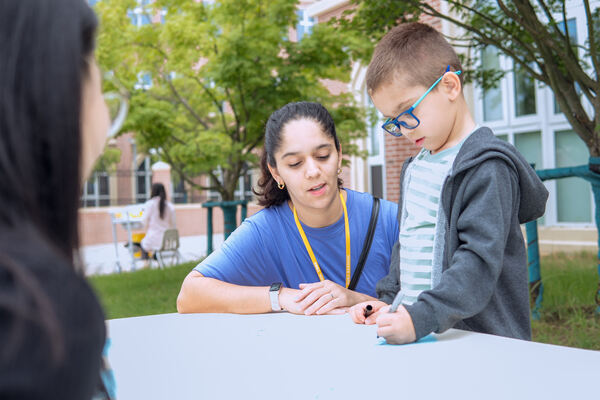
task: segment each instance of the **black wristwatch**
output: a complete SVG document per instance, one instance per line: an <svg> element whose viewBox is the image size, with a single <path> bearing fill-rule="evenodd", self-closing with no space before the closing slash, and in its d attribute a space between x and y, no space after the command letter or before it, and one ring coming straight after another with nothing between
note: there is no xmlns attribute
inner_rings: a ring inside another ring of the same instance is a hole
<svg viewBox="0 0 600 400"><path fill-rule="evenodd" d="M273 283L270 287L269 292L270 300L272 311L280 311L283 309L280 307L279 300L279 294L282 287L282 283L280 282L276 282L278 283Z"/></svg>

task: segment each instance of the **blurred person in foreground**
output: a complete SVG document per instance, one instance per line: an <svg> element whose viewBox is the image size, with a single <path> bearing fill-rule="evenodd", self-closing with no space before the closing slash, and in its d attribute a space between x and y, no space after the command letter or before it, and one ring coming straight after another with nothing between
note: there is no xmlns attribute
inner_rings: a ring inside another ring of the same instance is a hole
<svg viewBox="0 0 600 400"><path fill-rule="evenodd" d="M0 205L0 340L0 399L90 399L98 393L103 349L106 335L103 312L97 298L84 277L78 251L78 207L82 184L91 171L106 142L110 120L101 90L101 76L94 57L94 43L97 21L94 13L84 0L0 0Z"/></svg>

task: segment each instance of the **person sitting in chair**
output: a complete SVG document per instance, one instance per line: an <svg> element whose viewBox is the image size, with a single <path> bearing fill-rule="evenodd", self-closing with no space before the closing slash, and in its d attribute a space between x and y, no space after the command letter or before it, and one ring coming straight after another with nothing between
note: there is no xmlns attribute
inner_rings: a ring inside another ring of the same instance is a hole
<svg viewBox="0 0 600 400"><path fill-rule="evenodd" d="M166 192L163 183L153 183L151 190L151 198L145 203L143 217L143 227L146 231L145 237L141 240L142 256L145 260L149 258L149 253L153 253L154 259L156 251L161 249L164 234L166 230L175 228L175 212L173 204L166 200Z"/></svg>

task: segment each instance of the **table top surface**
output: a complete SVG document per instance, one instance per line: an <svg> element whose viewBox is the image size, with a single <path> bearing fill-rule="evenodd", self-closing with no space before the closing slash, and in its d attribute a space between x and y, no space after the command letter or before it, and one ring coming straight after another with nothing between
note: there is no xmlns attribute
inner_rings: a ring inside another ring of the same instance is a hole
<svg viewBox="0 0 600 400"><path fill-rule="evenodd" d="M521 398L560 399L599 398L600 366L600 352L524 341L452 329L440 335L431 335L414 344L393 346L376 337L376 326L355 325L348 315L332 316L301 316L284 313L253 315L215 314L168 314L111 320L107 322L111 344L109 358L117 383L118 400L139 399L312 399L399 398L410 395L415 398L474 399L498 399Z"/></svg>

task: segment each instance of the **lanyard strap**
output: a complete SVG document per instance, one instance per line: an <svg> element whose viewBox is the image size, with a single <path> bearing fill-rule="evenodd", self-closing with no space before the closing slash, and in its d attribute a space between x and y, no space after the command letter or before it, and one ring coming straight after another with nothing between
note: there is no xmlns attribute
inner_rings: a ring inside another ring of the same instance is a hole
<svg viewBox="0 0 600 400"><path fill-rule="evenodd" d="M351 260L350 245L350 235L348 217L346 204L341 191L339 191L340 197L344 214L345 232L346 258L346 274L345 287L348 288L350 281L350 276L351 268L350 264ZM315 269L321 282L325 279L310 245L299 220L295 206L293 208L293 212L296 225Z"/></svg>

